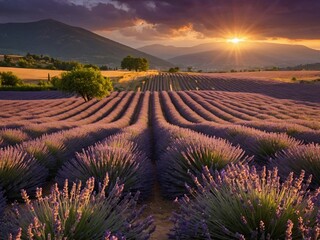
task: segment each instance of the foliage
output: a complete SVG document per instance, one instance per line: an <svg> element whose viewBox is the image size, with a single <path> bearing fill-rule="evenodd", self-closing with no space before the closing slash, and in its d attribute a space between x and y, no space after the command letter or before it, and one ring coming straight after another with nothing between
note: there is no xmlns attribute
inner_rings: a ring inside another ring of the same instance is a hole
<svg viewBox="0 0 320 240"><path fill-rule="evenodd" d="M24 189L21 194L26 206L21 207L14 205L12 213L7 220L9 226L7 231L16 234L21 234L23 239L98 239L115 239L110 235L122 236L128 239L149 239L150 235L154 231L152 217L142 218L141 215L143 209L138 209L136 200L138 195L134 196L128 195L122 196L124 186L116 184L107 196L104 189L108 187L109 179L107 174L100 186L100 190L96 195L94 191L95 181L93 177L86 181L86 184L82 190L81 182L77 184L73 183L70 192L67 179L65 182L63 190L59 190L57 183L52 187L50 196L42 196L42 189L38 187L36 195L37 198L35 202L30 201L26 191Z"/></svg>
<svg viewBox="0 0 320 240"><path fill-rule="evenodd" d="M313 189L320 187L320 145L316 144L310 144L308 145L302 145L295 147L290 148L277 154L275 158L272 161L272 165L279 169L279 173L282 177L286 176L291 172L298 174L301 170L305 171L307 175L311 175L313 176L311 185Z"/></svg>
<svg viewBox="0 0 320 240"><path fill-rule="evenodd" d="M95 146L83 151L82 153L76 153L76 157L65 164L59 172L57 178L60 183L67 178L73 181L79 180L83 181L92 176L96 178L98 181L102 181L108 171L110 182L109 186L106 189L107 192L111 191L118 179L125 187L124 192L135 192L139 191L142 192L145 198L145 192L150 192L150 183L152 178L151 173L151 167L150 160L146 158L146 156L137 149L137 145L131 141L123 139L118 139L113 138L102 144L98 144ZM94 189L98 190L99 186L97 184Z"/></svg>
<svg viewBox="0 0 320 240"><path fill-rule="evenodd" d="M128 69L129 71L133 70L138 71L147 71L149 68L149 63L147 59L143 58L135 58L129 55L122 60L121 64L121 68L124 69Z"/></svg>
<svg viewBox="0 0 320 240"><path fill-rule="evenodd" d="M189 189L190 193L194 199L190 199L186 196L179 200L180 211L174 214L173 218L174 226L170 239L175 239L318 239L319 235L319 206L315 203L319 202L320 189L314 192L310 192L306 190L310 179L304 185L304 172L296 179L291 173L282 185L280 182L276 167L271 171L266 172L265 167L261 172L257 172L255 168L244 165L231 165L226 171L212 175L207 167L203 169L202 182L192 175L198 189Z"/></svg>
<svg viewBox="0 0 320 240"><path fill-rule="evenodd" d="M25 189L31 192L35 191L36 187L41 185L45 182L48 172L46 168L37 163L35 159L24 152L16 148L8 147L9 148L0 149L0 186L5 190L5 194L8 199L15 199L19 197L21 189Z"/></svg>
<svg viewBox="0 0 320 240"><path fill-rule="evenodd" d="M180 71L180 68L178 67L173 67L175 68L171 68L167 71L170 73L176 73Z"/></svg>
<svg viewBox="0 0 320 240"><path fill-rule="evenodd" d="M301 142L294 139L294 138L290 137L286 134L280 133L268 133L270 134L262 133L264 134L257 135L254 140L253 147L252 145L252 150L255 155L256 160L264 162L264 161L269 159L270 157L274 157L276 153L282 151L291 147L295 147L302 143Z"/></svg>
<svg viewBox="0 0 320 240"><path fill-rule="evenodd" d="M84 65L78 62L74 61L63 61L48 56L32 54L29 53L25 55L27 56L15 56L5 55L3 61L0 61L0 66L7 67L29 68L38 69L42 69L63 70L70 71L76 68L82 67L99 69L99 67L95 65L91 64L88 64Z"/></svg>
<svg viewBox="0 0 320 240"><path fill-rule="evenodd" d="M62 73L60 82L56 84L58 88L64 91L69 92L80 95L86 102L94 98L102 98L108 96L113 89L112 84L109 78L106 78L102 76L100 71L92 68L78 68L69 72Z"/></svg>
<svg viewBox="0 0 320 240"><path fill-rule="evenodd" d="M200 177L203 166L209 166L210 171L221 170L229 164L247 160L248 159L244 156L244 152L241 148L232 146L229 142L219 139L211 138L194 133L174 140L170 145L163 156L161 158L158 163L158 167L160 175L160 180L163 193L170 198L181 196L186 193L185 186L186 182L189 186L194 186L192 179L190 177L189 172Z"/></svg>
<svg viewBox="0 0 320 240"><path fill-rule="evenodd" d="M10 71L8 72L0 72L0 77L1 85L6 86L17 86L22 84L22 80L15 75L11 72Z"/></svg>
<svg viewBox="0 0 320 240"><path fill-rule="evenodd" d="M4 129L0 131L0 139L2 138L7 145L11 145L19 143L24 141L28 139L29 138L27 134L23 131L19 129Z"/></svg>

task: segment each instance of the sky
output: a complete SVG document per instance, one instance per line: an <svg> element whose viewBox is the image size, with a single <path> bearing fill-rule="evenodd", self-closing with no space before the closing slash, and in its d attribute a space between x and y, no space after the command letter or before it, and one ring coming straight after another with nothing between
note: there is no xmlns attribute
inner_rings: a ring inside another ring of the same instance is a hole
<svg viewBox="0 0 320 240"><path fill-rule="evenodd" d="M228 39L237 37L252 41L262 41L293 44L300 44L320 50L320 0L0 0L0 23L15 22L28 22L51 18L72 25L82 27L114 40L133 47L138 47L151 44L159 44L181 46L187 46L216 41L224 41Z"/></svg>

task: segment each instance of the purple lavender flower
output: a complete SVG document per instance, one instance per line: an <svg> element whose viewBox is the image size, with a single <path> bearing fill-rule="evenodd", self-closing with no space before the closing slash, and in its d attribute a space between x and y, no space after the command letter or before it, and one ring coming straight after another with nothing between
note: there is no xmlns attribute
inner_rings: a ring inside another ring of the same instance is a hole
<svg viewBox="0 0 320 240"><path fill-rule="evenodd" d="M6 197L9 199L15 199L19 197L21 189L25 189L30 192L34 192L37 186L42 186L45 182L48 175L48 170L44 167L39 164L34 158L30 156L25 152L13 147L7 147L9 148L0 149L0 185L5 191Z"/></svg>
<svg viewBox="0 0 320 240"><path fill-rule="evenodd" d="M186 193L185 184L187 184L192 187L195 186L190 174L191 173L196 176L200 176L202 171L202 166L207 166L212 172L222 169L231 163L242 162L248 160L241 148L232 146L229 142L221 139L211 138L205 136L191 131L186 137L177 139L173 141L157 163L159 173L161 188L164 195L170 198L174 198L178 196L181 196Z"/></svg>
<svg viewBox="0 0 320 240"><path fill-rule="evenodd" d="M82 189L81 181L77 184L73 183L69 191L68 188L68 182L66 179L63 190L59 190L57 183L52 187L51 192L48 196L42 196L42 190L37 188L37 200L31 201L25 190L22 191L22 197L25 203L24 206L12 208L12 214L8 214L5 219L9 226L6 235L11 233L16 234L17 230L21 229L22 240L28 238L35 239L41 238L50 239L118 239L149 239L152 232L154 231L153 218L149 217L144 218L141 216L143 209L137 206L138 192L135 196L127 195L123 196L123 185L115 184L107 195L105 191L109 183L109 178L107 174L100 184L101 188L99 192L94 192L95 180L93 177L88 179Z"/></svg>
<svg viewBox="0 0 320 240"><path fill-rule="evenodd" d="M320 200L320 188L314 192L306 191L306 186L303 184L304 176L303 172L295 178L291 173L282 184L276 168L268 171L264 168L260 173L254 168L247 165L237 164L235 165L231 164L221 173L211 174L208 168L204 166L203 175L199 178L193 177L197 185L196 189L191 189L192 200L187 195L178 200L179 207L179 211L175 212L172 218L174 225L170 235L170 239L290 239L318 239L319 235L319 205L315 204ZM201 228L197 227L199 223L203 224Z"/></svg>
<svg viewBox="0 0 320 240"><path fill-rule="evenodd" d="M320 186L320 144L310 144L308 145L301 145L296 147L290 148L277 154L275 158L271 161L271 165L277 167L280 175L284 178L291 172L298 174L304 169L306 176L312 175L312 179L311 186L314 190Z"/></svg>

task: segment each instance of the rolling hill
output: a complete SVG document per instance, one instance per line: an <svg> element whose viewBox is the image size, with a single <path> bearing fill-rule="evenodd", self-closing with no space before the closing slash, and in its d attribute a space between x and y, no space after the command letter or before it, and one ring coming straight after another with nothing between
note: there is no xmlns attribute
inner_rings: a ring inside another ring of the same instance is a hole
<svg viewBox="0 0 320 240"><path fill-rule="evenodd" d="M178 47L158 45L150 45L139 49L151 54L166 59L170 62L182 68L191 67L207 71L224 70L236 69L270 67L284 67L295 66L301 64L320 63L320 51L316 50L300 45L292 45L256 42L242 43L238 45L227 43L218 42L198 45L193 47Z"/></svg>
<svg viewBox="0 0 320 240"><path fill-rule="evenodd" d="M79 27L75 27L53 20L49 19L35 22L23 23L12 23L0 24L0 54L17 54L24 55L29 52L35 54L40 54L47 55L64 60L71 60L100 65L107 65L113 67L119 67L121 61L125 56L130 55L147 58L153 68L165 69L171 66L171 64L163 60L111 40Z"/></svg>

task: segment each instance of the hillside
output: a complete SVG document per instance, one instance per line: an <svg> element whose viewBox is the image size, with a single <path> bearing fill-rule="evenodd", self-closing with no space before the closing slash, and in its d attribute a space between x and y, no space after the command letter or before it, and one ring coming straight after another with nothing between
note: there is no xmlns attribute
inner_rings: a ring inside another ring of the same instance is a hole
<svg viewBox="0 0 320 240"><path fill-rule="evenodd" d="M193 47L183 48L159 45L152 45L141 48L140 49L153 55L167 59L172 63L180 67L193 67L196 69L201 69L207 71L238 69L251 68L261 68L277 66L278 67L286 67L319 62L320 60L320 51L312 49L299 45L292 45L268 43L260 43L256 42L244 43L237 45L230 43L211 43L198 45ZM166 54L168 51L170 55Z"/></svg>
<svg viewBox="0 0 320 240"><path fill-rule="evenodd" d="M41 54L69 61L71 60L100 65L107 65L111 67L119 67L121 61L125 56L130 55L147 58L152 68L169 68L171 64L163 60L103 37L82 28L74 27L51 19L27 23L12 23L0 24L0 54L17 54L24 55L29 52L35 54Z"/></svg>
<svg viewBox="0 0 320 240"><path fill-rule="evenodd" d="M309 64L305 64L301 65L301 64L297 66L292 67L288 67L285 69L283 70L306 70L311 71L316 70L320 70L320 58L318 63Z"/></svg>
<svg viewBox="0 0 320 240"><path fill-rule="evenodd" d="M222 47L223 43L205 43L207 44L202 44L190 47L179 47L168 45L155 44L149 45L139 48L137 49L139 50L157 57L164 59L168 59L183 55L191 54L210 50L218 49Z"/></svg>

